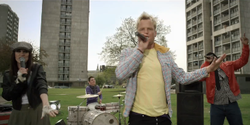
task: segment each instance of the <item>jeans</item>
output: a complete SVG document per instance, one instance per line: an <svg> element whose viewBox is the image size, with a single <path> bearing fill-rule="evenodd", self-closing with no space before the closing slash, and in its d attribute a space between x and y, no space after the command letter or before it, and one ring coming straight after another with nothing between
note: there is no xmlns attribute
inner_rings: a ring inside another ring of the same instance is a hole
<svg viewBox="0 0 250 125"><path fill-rule="evenodd" d="M237 102L232 102L234 103L230 103L225 105L217 105L211 104L210 111L210 124L213 125L223 125L225 117L226 117L230 125L243 125L242 117L240 109Z"/></svg>

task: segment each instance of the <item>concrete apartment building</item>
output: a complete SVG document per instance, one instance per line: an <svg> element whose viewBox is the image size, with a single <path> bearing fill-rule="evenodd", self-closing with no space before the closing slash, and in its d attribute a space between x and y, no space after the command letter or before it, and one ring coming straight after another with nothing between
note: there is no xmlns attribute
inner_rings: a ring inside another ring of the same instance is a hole
<svg viewBox="0 0 250 125"><path fill-rule="evenodd" d="M187 71L192 71L199 68L203 64L205 59L204 55L209 52L214 52L217 56L221 56L224 53L228 54L225 61L232 61L240 58L241 53L242 49L242 44L239 38L245 33L248 38L250 38L250 2L249 0L186 0L186 33L187 55ZM250 82L250 60L247 65L240 69L236 71L237 77L238 81L245 82Z"/></svg>
<svg viewBox="0 0 250 125"><path fill-rule="evenodd" d="M89 0L43 0L42 11L41 39L40 45L41 49L45 50L49 56L43 59L47 65L45 68L48 84L51 86L59 86L63 85L73 87L83 87L87 83L88 49L88 41L89 19Z"/></svg>
<svg viewBox="0 0 250 125"><path fill-rule="evenodd" d="M19 19L16 13L13 11L12 10L9 5L5 4L0 4L0 39L2 39L8 42L8 41L12 41L17 42L18 40L18 33L19 23Z"/></svg>

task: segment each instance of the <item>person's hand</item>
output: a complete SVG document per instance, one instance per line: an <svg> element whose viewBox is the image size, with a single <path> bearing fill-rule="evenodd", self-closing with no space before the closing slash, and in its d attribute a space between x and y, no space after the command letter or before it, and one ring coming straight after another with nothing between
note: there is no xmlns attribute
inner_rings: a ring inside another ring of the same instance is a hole
<svg viewBox="0 0 250 125"><path fill-rule="evenodd" d="M207 73L213 72L214 71L219 68L220 65L226 57L226 54L223 54L220 58L216 59L218 58L214 58L211 64L208 66L207 66L206 70L207 68Z"/></svg>
<svg viewBox="0 0 250 125"><path fill-rule="evenodd" d="M41 119L47 114L51 116L51 117L55 117L56 115L57 113L58 115L58 111L57 110L53 110L50 106L51 105L46 105L44 106L43 106L42 110L42 114Z"/></svg>
<svg viewBox="0 0 250 125"><path fill-rule="evenodd" d="M101 91L96 94L100 95L102 94L102 93Z"/></svg>
<svg viewBox="0 0 250 125"><path fill-rule="evenodd" d="M240 38L240 39L242 43L242 44L247 45L248 45L249 41L248 38L245 37L245 32L243 36L243 37Z"/></svg>
<svg viewBox="0 0 250 125"><path fill-rule="evenodd" d="M147 35L145 34L140 33L143 35L147 38L147 41L146 42L141 40L138 36L138 49L143 52L144 52L147 47L148 47L149 43L149 39Z"/></svg>
<svg viewBox="0 0 250 125"><path fill-rule="evenodd" d="M22 82L24 82L26 79L27 78L22 76L23 74L27 74L28 70L28 68L21 68L23 67L19 68L18 72L17 73L17 78L18 79ZM16 80L17 85L19 82L20 81Z"/></svg>

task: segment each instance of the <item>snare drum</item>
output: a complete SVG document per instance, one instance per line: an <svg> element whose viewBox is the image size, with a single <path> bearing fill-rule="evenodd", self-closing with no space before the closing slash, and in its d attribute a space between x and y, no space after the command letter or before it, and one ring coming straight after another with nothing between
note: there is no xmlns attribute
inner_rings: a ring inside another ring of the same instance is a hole
<svg viewBox="0 0 250 125"><path fill-rule="evenodd" d="M92 110L94 111L89 111L85 114L83 122L84 122L84 125L118 125L118 121L115 116L109 113L98 111Z"/></svg>
<svg viewBox="0 0 250 125"><path fill-rule="evenodd" d="M77 108L78 106L68 106L68 118L67 122L68 120L68 125L72 125L77 124ZM84 117L85 113L89 111L89 108L85 106L79 106L79 112L78 120L80 125L83 125L83 121L82 120Z"/></svg>

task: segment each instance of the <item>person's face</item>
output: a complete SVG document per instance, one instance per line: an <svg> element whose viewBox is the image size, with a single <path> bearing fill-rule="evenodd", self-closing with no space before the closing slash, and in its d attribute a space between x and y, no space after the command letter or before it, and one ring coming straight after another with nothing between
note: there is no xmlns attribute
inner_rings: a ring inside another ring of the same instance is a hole
<svg viewBox="0 0 250 125"><path fill-rule="evenodd" d="M97 84L96 83L95 78L91 78L89 82L89 85L93 86Z"/></svg>
<svg viewBox="0 0 250 125"><path fill-rule="evenodd" d="M137 27L138 32L144 35L144 36L148 38L149 44L150 45L152 45L154 43L154 39L156 36L156 30L155 30L153 22L149 19L144 19L146 20L141 20L138 25L138 29Z"/></svg>
<svg viewBox="0 0 250 125"><path fill-rule="evenodd" d="M209 55L211 56L207 56L206 55L205 60L210 63L213 61L214 57L215 56Z"/></svg>
<svg viewBox="0 0 250 125"><path fill-rule="evenodd" d="M16 49L18 50L15 50L15 59L20 65L20 57L24 57L25 58L25 62L27 62L29 58L29 51L20 49Z"/></svg>

